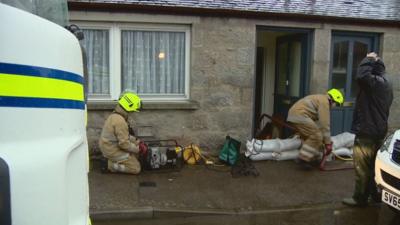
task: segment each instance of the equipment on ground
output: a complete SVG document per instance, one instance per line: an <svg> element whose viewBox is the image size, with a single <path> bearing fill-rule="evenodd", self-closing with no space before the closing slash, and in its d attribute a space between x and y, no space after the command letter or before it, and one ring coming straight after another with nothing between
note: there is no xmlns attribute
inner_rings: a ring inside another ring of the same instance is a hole
<svg viewBox="0 0 400 225"><path fill-rule="evenodd" d="M273 128L277 128L279 130L278 134L282 134L282 129L284 128L293 133L297 130L278 116L270 116L264 113L259 120L259 127L260 127L256 133L256 138L251 141L247 141L246 148L247 148L246 155L252 160L262 160L271 159L276 160L297 158L298 152L297 148L299 148L301 144L300 140L296 141L295 137L292 139L280 139L278 138L272 139L273 135ZM315 166L322 171L329 171L350 169L354 169L351 156L345 157L341 156L338 150L346 150L338 148L352 146L354 141L354 135L347 132L343 133L332 137L333 144L327 145L328 151L325 148L321 161ZM264 117L271 120L261 129ZM329 157L335 157L341 160L335 160L329 161ZM297 149L293 151L286 151L290 149ZM332 92L337 94L337 92L331 90ZM331 150L335 147L335 151ZM351 153L348 149L347 152ZM279 138L282 135L278 135Z"/></svg>
<svg viewBox="0 0 400 225"><path fill-rule="evenodd" d="M284 117L278 114L270 115L264 113L260 117L258 121L258 128L255 134L255 138L259 140L271 139L280 138L286 138L293 135L295 132L296 134L296 128L292 126L288 123L286 122ZM265 119L267 119L270 121L265 122Z"/></svg>
<svg viewBox="0 0 400 225"><path fill-rule="evenodd" d="M326 149L324 147L324 152L321 160L319 164L318 169L322 171L333 171L342 170L353 169L354 167L353 161L351 160L344 160L341 157L342 161L338 162L338 160L329 161L329 163L327 160L329 156L332 152L332 147L329 149L330 148Z"/></svg>
<svg viewBox="0 0 400 225"><path fill-rule="evenodd" d="M190 145L185 147L183 151L183 158L186 163L190 165L194 165L200 162L202 158L202 155L200 147L194 144L190 144ZM206 161L207 163L207 160Z"/></svg>
<svg viewBox="0 0 400 225"><path fill-rule="evenodd" d="M170 169L177 168L181 168L182 164L182 147L178 145L177 141L171 139L169 140L161 140L143 141L139 143L139 160L143 169L146 170L152 170L163 169L167 168Z"/></svg>

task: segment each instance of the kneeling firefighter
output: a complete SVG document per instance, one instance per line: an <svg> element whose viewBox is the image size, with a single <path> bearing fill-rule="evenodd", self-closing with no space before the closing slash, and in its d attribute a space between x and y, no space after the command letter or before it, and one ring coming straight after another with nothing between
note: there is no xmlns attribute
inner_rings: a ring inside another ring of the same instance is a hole
<svg viewBox="0 0 400 225"><path fill-rule="evenodd" d="M318 161L324 146L327 152L332 151L332 145L330 131L330 108L337 104L339 105L343 104L344 100L342 93L336 89L331 89L325 94L316 94L307 96L297 101L289 110L287 120L289 122L296 128L299 133L302 140L302 145L300 149L298 158L300 162L313 163L319 162Z"/></svg>
<svg viewBox="0 0 400 225"><path fill-rule="evenodd" d="M107 163L107 167L110 172L117 172L133 174L138 174L141 170L141 166L136 156L139 151L139 140L129 134L129 128L128 119L129 113L138 112L141 107L141 100L139 96L131 92L125 92L120 96L118 103L113 112L107 119L102 130L99 142L100 149L104 157L108 159Z"/></svg>

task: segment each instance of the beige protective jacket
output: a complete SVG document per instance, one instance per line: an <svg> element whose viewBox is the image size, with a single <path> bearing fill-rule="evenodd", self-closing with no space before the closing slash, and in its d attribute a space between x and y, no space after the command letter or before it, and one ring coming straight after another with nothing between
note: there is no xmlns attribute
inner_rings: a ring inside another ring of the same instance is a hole
<svg viewBox="0 0 400 225"><path fill-rule="evenodd" d="M128 114L121 106L117 105L114 111L107 119L102 130L101 136L99 142L100 149L105 157L113 161L120 161L129 156L129 153L138 153L139 150L138 147L134 141L130 141L130 138L128 126Z"/></svg>
<svg viewBox="0 0 400 225"><path fill-rule="evenodd" d="M287 121L299 124L306 123L316 123L322 132L324 144L328 144L331 143L330 130L330 109L329 96L322 94L317 94L315 95L311 95L307 96L302 99L298 100L289 110L288 114Z"/></svg>

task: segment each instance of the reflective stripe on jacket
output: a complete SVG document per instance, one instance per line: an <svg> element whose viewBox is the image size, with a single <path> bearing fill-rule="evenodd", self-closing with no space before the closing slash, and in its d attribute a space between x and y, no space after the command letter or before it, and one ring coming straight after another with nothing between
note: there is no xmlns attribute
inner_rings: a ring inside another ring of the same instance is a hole
<svg viewBox="0 0 400 225"><path fill-rule="evenodd" d="M308 123L312 122L317 124L321 131L324 139L324 143L326 144L331 142L330 133L330 112L329 95L317 94L315 95L311 95L307 96L302 99L298 100L289 110L288 114L287 121L295 123Z"/></svg>
<svg viewBox="0 0 400 225"><path fill-rule="evenodd" d="M120 157L124 155L128 152L138 153L138 146L134 143L130 141L129 134L128 124L127 120L129 114L118 105L117 106L114 111L107 119L104 124L99 142L100 149L105 157L111 159Z"/></svg>

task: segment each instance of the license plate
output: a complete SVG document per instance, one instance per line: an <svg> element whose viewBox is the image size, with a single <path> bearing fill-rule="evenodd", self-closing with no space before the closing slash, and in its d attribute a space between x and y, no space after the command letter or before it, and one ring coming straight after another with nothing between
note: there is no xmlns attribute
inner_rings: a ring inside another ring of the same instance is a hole
<svg viewBox="0 0 400 225"><path fill-rule="evenodd" d="M400 210L400 196L397 195L387 191L384 188L382 191L382 201L389 205L398 210Z"/></svg>

